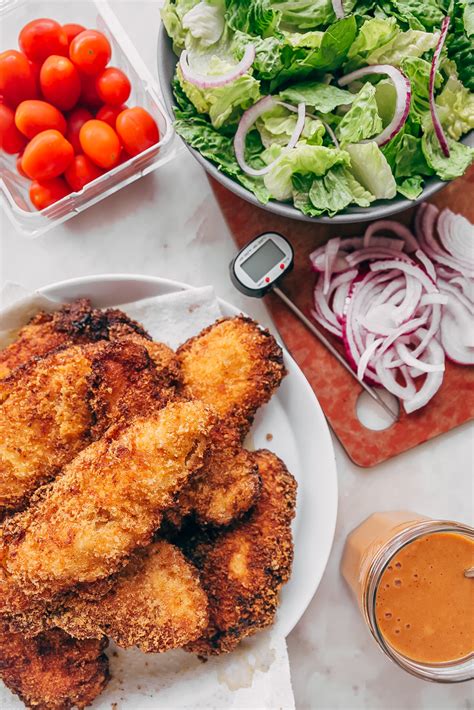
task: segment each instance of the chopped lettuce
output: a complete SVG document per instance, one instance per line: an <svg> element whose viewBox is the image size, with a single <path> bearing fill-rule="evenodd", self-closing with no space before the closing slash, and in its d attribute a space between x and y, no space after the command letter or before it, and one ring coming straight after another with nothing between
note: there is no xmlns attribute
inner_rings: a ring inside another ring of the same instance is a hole
<svg viewBox="0 0 474 710"><path fill-rule="evenodd" d="M391 17L384 18L376 17L365 21L361 27L357 36L350 48L348 54L348 58L355 61L352 63L357 64L366 63L365 58L371 53L390 42L399 32L395 18Z"/></svg>
<svg viewBox="0 0 474 710"><path fill-rule="evenodd" d="M273 0L271 4L273 8L281 13L281 20L283 25L288 25L300 30L313 29L330 23L335 20L335 16L331 0Z"/></svg>
<svg viewBox="0 0 474 710"><path fill-rule="evenodd" d="M280 99L296 104L303 102L317 111L324 114L329 113L339 106L351 104L356 97L348 91L335 86L319 82L312 81L308 81L285 88L280 94Z"/></svg>
<svg viewBox="0 0 474 710"><path fill-rule="evenodd" d="M405 32L398 33L388 42L368 54L366 58L366 63L370 65L379 64L390 64L398 67L405 57L420 57L426 52L435 48L439 37L439 33L430 33L417 30L409 30Z"/></svg>
<svg viewBox="0 0 474 710"><path fill-rule="evenodd" d="M287 145L294 131L297 121L297 115L289 111L283 106L277 106L273 110L268 112L258 120L256 125L261 137L263 145L267 148L275 144L283 147ZM308 143L318 145L322 145L325 129L321 121L310 117L306 117L304 127L300 138Z"/></svg>
<svg viewBox="0 0 474 710"><path fill-rule="evenodd" d="M460 80L470 91L474 91L474 73L473 69L474 63L474 3L470 0L454 0L450 9L451 20L450 29L447 36L446 45L447 51L449 58L455 61L459 75Z"/></svg>
<svg viewBox="0 0 474 710"><path fill-rule="evenodd" d="M184 49L187 32L183 25L183 18L194 6L198 4L199 0L165 0L161 13L162 21L169 36L173 41L173 46L175 51Z"/></svg>
<svg viewBox="0 0 474 710"><path fill-rule="evenodd" d="M407 178L397 183L397 192L408 199L414 200L419 197L423 190L423 179L420 175Z"/></svg>
<svg viewBox="0 0 474 710"><path fill-rule="evenodd" d="M436 99L437 110L439 118L444 128L452 139L458 140L462 135L470 130L474 129L474 94L470 92L456 77L451 76Z"/></svg>
<svg viewBox="0 0 474 710"><path fill-rule="evenodd" d="M224 8L224 1L214 2L202 1L186 12L182 19L182 25L184 29L188 31L191 36L200 43L203 48L209 47L219 41L225 29Z"/></svg>
<svg viewBox="0 0 474 710"><path fill-rule="evenodd" d="M279 25L280 19L280 12L272 7L273 3L268 0L227 0L226 4L227 6L226 19L229 26L232 30L237 30L252 35L258 35L264 38L272 36Z"/></svg>
<svg viewBox="0 0 474 710"><path fill-rule="evenodd" d="M342 164L349 165L350 160L347 152L333 148L328 148L324 146L317 146L299 142L293 150L283 150L279 159L264 177L264 183L272 198L280 200L289 200L292 195L292 175L296 173L310 173L317 177L323 175L334 165Z"/></svg>
<svg viewBox="0 0 474 710"><path fill-rule="evenodd" d="M382 131L382 120L378 113L376 97L376 89L371 83L365 83L362 88L355 98L349 110L343 117L336 129L336 135L342 144L352 143L356 143L362 140L370 138Z"/></svg>
<svg viewBox="0 0 474 710"><path fill-rule="evenodd" d="M429 82L431 63L419 57L407 57L401 61L401 68L410 81L412 92L410 111L411 116L416 118L420 121L424 120L424 116L430 112L429 95ZM439 89L442 83L442 77L438 71L435 81L435 89Z"/></svg>
<svg viewBox="0 0 474 710"><path fill-rule="evenodd" d="M180 69L178 67L177 77L186 95L196 108L199 113L208 113L212 124L215 128L219 128L226 123L236 123L243 111L248 108L261 98L259 81L249 74L244 74L228 84L210 89L201 89L183 79ZM209 63L208 74L219 74L230 70L231 66L214 56Z"/></svg>
<svg viewBox="0 0 474 710"><path fill-rule="evenodd" d="M451 180L461 176L469 166L474 158L474 148L455 141L448 137L447 140L450 153L449 157L444 156L434 130L433 129L424 133L422 139L422 149L428 165L433 169L441 180Z"/></svg>
<svg viewBox="0 0 474 710"><path fill-rule="evenodd" d="M387 160L375 142L374 141L345 146L350 156L352 172L359 183L378 199L390 199L394 197L396 193L396 183L389 164Z"/></svg>
<svg viewBox="0 0 474 710"><path fill-rule="evenodd" d="M322 212L327 212L331 217L351 204L354 203L362 207L368 207L375 197L369 192L359 183L348 169L343 166L337 166L328 171L323 177L315 178L309 192L309 198L314 207Z"/></svg>

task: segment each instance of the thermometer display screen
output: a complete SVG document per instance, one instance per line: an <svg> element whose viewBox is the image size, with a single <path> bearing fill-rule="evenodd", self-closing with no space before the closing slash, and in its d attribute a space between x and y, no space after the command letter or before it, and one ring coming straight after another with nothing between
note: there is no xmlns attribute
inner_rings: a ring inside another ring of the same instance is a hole
<svg viewBox="0 0 474 710"><path fill-rule="evenodd" d="M256 251L239 265L247 275L257 283L267 273L280 261L285 258L285 254L275 243L272 239L268 239L261 248Z"/></svg>

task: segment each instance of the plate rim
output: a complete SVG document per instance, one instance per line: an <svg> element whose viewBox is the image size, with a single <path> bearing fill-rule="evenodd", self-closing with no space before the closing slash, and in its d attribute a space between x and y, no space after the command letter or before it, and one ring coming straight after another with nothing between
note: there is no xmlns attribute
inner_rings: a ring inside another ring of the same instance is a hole
<svg viewBox="0 0 474 710"><path fill-rule="evenodd" d="M331 523L326 532L327 543L324 552L320 556L320 569L302 597L297 610L287 619L280 615L277 616L272 628L278 627L284 637L287 637L301 619L318 589L324 575L334 543L338 509L338 482L336 461L333 443L326 418L317 397L301 369L281 341L277 338L284 352L286 363L293 376L298 378L301 387L305 389L317 411L321 426L317 436L325 439L325 445L330 463L330 470L325 470L325 476L329 482L327 486L327 500L324 507L328 509ZM55 282L40 287L36 290L44 296L48 297L56 292L70 288L84 287L97 282L101 283L128 282L170 287L174 290L185 290L197 287L186 283L172 279L144 274L124 273L104 273L71 278ZM219 305L231 313L248 315L246 313L216 294ZM118 305L127 306L123 301ZM86 293L81 297L87 297Z"/></svg>

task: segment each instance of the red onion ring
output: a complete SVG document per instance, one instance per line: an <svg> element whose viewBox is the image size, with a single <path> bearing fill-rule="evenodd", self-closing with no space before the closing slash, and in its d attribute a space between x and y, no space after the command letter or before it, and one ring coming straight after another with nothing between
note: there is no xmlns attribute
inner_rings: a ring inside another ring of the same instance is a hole
<svg viewBox="0 0 474 710"><path fill-rule="evenodd" d="M430 71L429 84L429 95L430 111L433 124L434 130L444 156L449 158L450 151L447 139L437 113L435 101L435 81L442 49L444 45L450 22L450 17L446 16L443 20L441 27L440 36L434 52Z"/></svg>
<svg viewBox="0 0 474 710"><path fill-rule="evenodd" d="M345 14L342 0L332 0L332 4L335 15L337 19L341 19L345 17Z"/></svg>
<svg viewBox="0 0 474 710"><path fill-rule="evenodd" d="M257 177L265 175L278 161L279 157L263 168L259 169L255 169L247 164L244 157L246 136L260 116L269 111L280 103L273 96L267 96L261 99L243 114L239 123L234 139L234 150L237 161L240 167L246 174ZM304 103L300 103L297 110L298 114L298 118L292 135L285 149L290 149L294 148L303 130L306 116Z"/></svg>
<svg viewBox="0 0 474 710"><path fill-rule="evenodd" d="M188 54L188 50L183 50L180 56L179 65L184 79L188 82L202 89L207 89L221 87L247 73L251 67L255 59L256 50L252 44L248 44L245 49L244 55L238 64L225 74L218 76L203 75L193 71L189 65Z"/></svg>
<svg viewBox="0 0 474 710"><path fill-rule="evenodd" d="M337 81L341 87L345 86L355 80L371 74L386 74L392 81L395 87L397 95L396 104L393 118L383 131L376 137L362 142L369 142L374 141L380 146L384 145L392 139L400 131L407 119L409 112L411 101L411 88L410 81L402 71L388 64L383 64L364 67L348 74Z"/></svg>

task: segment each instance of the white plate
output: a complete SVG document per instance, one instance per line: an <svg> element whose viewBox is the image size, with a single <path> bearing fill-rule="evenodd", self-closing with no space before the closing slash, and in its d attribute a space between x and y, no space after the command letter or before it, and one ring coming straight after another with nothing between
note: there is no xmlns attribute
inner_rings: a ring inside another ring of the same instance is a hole
<svg viewBox="0 0 474 710"><path fill-rule="evenodd" d="M303 374L286 350L284 354L288 375L270 402L258 412L251 434L252 444L257 448L268 448L280 456L298 481L297 509L294 524L294 540L295 556L291 580L283 589L276 626L284 636L288 635L300 619L317 589L327 563L333 540L337 511L337 477L333 447L326 420L317 399ZM41 291L47 297L60 302L66 302L79 297L89 297L96 307L109 307L188 288L185 284L150 276L108 274L79 278L44 287ZM240 311L225 301L219 300L223 315L237 315ZM271 442L266 438L268 434L272 435Z"/></svg>

